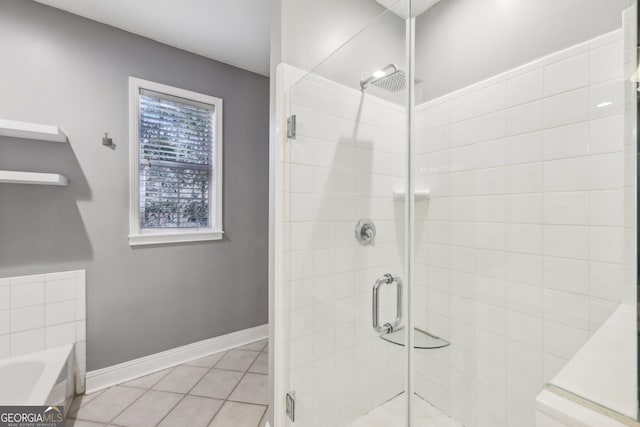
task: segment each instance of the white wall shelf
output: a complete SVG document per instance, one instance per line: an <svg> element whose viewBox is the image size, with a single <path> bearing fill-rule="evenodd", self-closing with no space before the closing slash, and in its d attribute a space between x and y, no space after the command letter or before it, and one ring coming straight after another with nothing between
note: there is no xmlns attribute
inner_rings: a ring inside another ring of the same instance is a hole
<svg viewBox="0 0 640 427"><path fill-rule="evenodd" d="M68 181L66 177L62 175L53 173L44 173L30 172L14 171L0 170L0 183L32 184L39 185L66 186Z"/></svg>
<svg viewBox="0 0 640 427"><path fill-rule="evenodd" d="M32 123L9 120L4 119L0 119L0 136L6 136L18 138L47 141L51 141L63 143L67 142L67 137L61 129L57 126Z"/></svg>
<svg viewBox="0 0 640 427"><path fill-rule="evenodd" d="M428 200L430 197L430 190L416 190L414 193L415 197L415 201L421 201ZM406 195L406 191L394 191L393 195L395 200L404 200Z"/></svg>

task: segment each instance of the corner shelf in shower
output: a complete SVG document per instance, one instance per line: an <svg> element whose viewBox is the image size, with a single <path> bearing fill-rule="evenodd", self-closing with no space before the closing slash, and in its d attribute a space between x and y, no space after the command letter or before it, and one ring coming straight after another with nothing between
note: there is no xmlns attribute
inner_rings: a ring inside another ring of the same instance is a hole
<svg viewBox="0 0 640 427"><path fill-rule="evenodd" d="M433 349L442 348L451 344L449 342L441 338L431 334L418 328L414 328L414 349ZM384 340L400 346L405 346L405 331L403 327L391 333L379 336Z"/></svg>
<svg viewBox="0 0 640 427"><path fill-rule="evenodd" d="M415 201L421 201L428 200L430 197L430 190L416 190L414 193ZM404 200L406 195L406 191L401 190L403 191L394 191L393 195L395 200Z"/></svg>
<svg viewBox="0 0 640 427"><path fill-rule="evenodd" d="M59 186L67 186L67 178L62 175L54 173L42 173L32 172L14 171L0 170L0 183L29 184Z"/></svg>
<svg viewBox="0 0 640 427"><path fill-rule="evenodd" d="M67 142L67 137L61 129L57 126L40 124L17 121L2 119L0 119L0 136L5 136L17 138L65 143Z"/></svg>

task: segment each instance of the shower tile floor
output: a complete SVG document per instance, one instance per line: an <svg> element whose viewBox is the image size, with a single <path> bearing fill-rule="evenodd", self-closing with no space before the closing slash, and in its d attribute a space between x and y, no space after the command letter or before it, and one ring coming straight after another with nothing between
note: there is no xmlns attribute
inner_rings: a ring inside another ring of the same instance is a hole
<svg viewBox="0 0 640 427"><path fill-rule="evenodd" d="M268 366L267 341L264 340L212 355L118 385L89 395L77 396L69 410L69 416L64 427L208 427L263 427L266 422L266 413L268 402Z"/></svg>
<svg viewBox="0 0 640 427"><path fill-rule="evenodd" d="M405 399L403 395L400 395L376 408L352 422L346 427L388 427L398 425L398 420L405 420ZM441 411L418 396L414 394L413 398L414 410L414 427L461 427L463 426L446 415Z"/></svg>

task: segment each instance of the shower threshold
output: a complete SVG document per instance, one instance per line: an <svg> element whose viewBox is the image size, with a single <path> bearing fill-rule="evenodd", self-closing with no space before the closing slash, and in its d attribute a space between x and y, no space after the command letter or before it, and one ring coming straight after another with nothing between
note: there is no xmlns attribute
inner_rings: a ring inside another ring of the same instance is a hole
<svg viewBox="0 0 640 427"><path fill-rule="evenodd" d="M448 341L422 330L418 328L414 328L414 349L433 349L442 348L451 344ZM405 346L406 335L405 332L405 328L400 328L390 333L379 336L384 340L400 346Z"/></svg>

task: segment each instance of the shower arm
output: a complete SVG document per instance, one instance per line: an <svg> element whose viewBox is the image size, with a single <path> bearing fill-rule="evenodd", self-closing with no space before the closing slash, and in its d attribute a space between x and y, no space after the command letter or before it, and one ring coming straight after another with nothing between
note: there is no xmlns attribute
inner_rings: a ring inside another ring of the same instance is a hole
<svg viewBox="0 0 640 427"><path fill-rule="evenodd" d="M365 79L361 79L360 84L362 90L365 90L370 84L375 82L388 76L393 73L398 71L397 65L393 64L389 64L381 70L385 72L381 77L375 77L373 74Z"/></svg>

